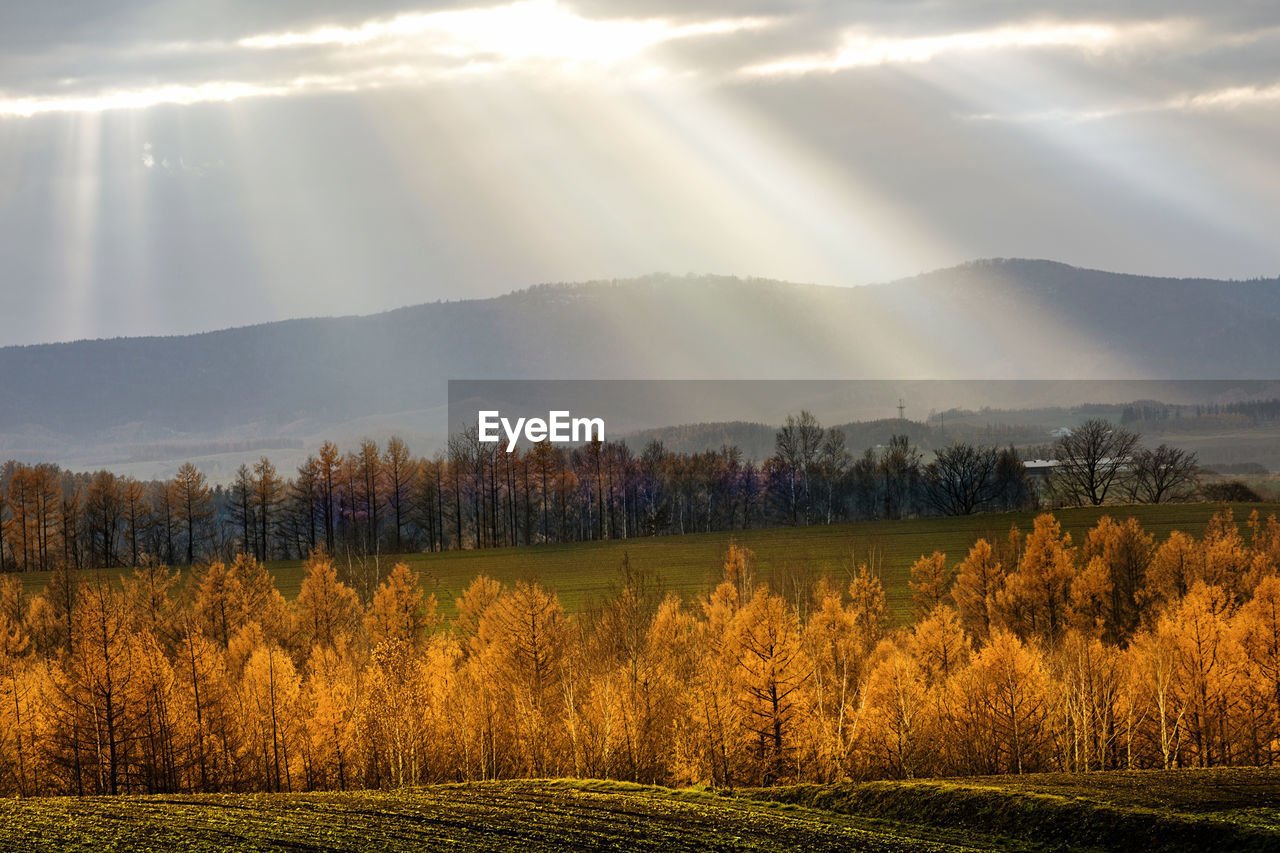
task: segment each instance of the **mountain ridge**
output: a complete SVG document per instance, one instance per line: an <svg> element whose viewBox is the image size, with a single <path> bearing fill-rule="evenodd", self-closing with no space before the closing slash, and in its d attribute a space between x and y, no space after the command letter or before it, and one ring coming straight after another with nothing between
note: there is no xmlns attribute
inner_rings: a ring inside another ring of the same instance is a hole
<svg viewBox="0 0 1280 853"><path fill-rule="evenodd" d="M1122 279L1213 285L1240 285L1273 284L1280 288L1280 277L1218 278L1199 276L1176 277L1117 272L1088 267L1080 267L1050 259L1011 257L994 257L973 260L892 280L857 284L831 284L713 273L699 274L675 274L658 271L627 278L595 279L577 282L565 281L537 283L492 296L413 303L370 313L299 316L186 333L130 335L0 345L0 350L29 349L86 343L189 338L290 324L375 318L424 308L488 303L550 293L607 290L647 284L652 282L698 284L710 281L726 281L749 287L757 285L828 291L844 291L904 286L967 270L998 269L1005 266L1037 267L1087 274L1097 274Z"/></svg>

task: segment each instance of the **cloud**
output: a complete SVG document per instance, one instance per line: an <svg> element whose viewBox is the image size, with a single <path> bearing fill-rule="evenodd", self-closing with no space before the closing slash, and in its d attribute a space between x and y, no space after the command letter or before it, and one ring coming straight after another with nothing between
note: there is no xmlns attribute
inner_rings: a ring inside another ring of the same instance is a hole
<svg viewBox="0 0 1280 853"><path fill-rule="evenodd" d="M524 0L504 6L408 14L368 21L353 27L325 26L302 32L289 31L252 36L239 40L238 45L256 50L310 46L366 47L382 53L420 49L463 60L485 56L512 59L546 58L588 62L608 65L632 57L659 44L673 40L712 35L722 35L765 26L768 19L756 17L720 18L678 24L666 18L630 19L591 19L579 16L551 0Z"/></svg>
<svg viewBox="0 0 1280 853"><path fill-rule="evenodd" d="M1233 108L1252 104L1280 102L1280 82L1269 86L1242 86L1195 94L1188 94L1166 102L1165 109L1190 109Z"/></svg>
<svg viewBox="0 0 1280 853"><path fill-rule="evenodd" d="M0 100L0 116L25 117L48 113L98 112L123 109L140 109L164 104L183 105L214 102L226 102L248 97L278 96L307 90L304 79L290 84L261 85L231 81L206 83L197 85L165 85L136 89L116 89L89 94L66 96L30 96Z"/></svg>
<svg viewBox="0 0 1280 853"><path fill-rule="evenodd" d="M836 72L855 68L886 65L926 63L945 55L1053 48L1066 48L1092 53L1118 48L1130 49L1140 43L1184 41L1195 32L1194 27L1184 21L1123 24L1096 22L1077 23L1041 22L1008 25L987 29L914 37L895 37L855 31L845 35L840 46L831 52L781 58L747 66L742 71L747 76L787 76Z"/></svg>
<svg viewBox="0 0 1280 853"><path fill-rule="evenodd" d="M144 108L165 104L186 105L327 92L351 92L419 84L460 74L608 69L639 57L669 42L729 35L770 25L764 17L721 17L679 21L666 18L585 18L552 0L523 0L500 6L402 14L347 26L331 25L254 34L234 40L173 41L134 46L128 64L142 63L144 75L148 56L158 69L194 78L161 84L93 86L74 80L83 91L0 96L0 116L25 117L46 113L71 113ZM194 68L185 71L180 64L183 57L190 59Z"/></svg>
<svg viewBox="0 0 1280 853"><path fill-rule="evenodd" d="M1034 112L1025 101L1034 93L1023 85L1019 102L1002 101L972 82L952 116L990 120L1097 119L1127 111L1204 108L1174 101L1179 91L1203 89L1244 106L1268 102L1261 79L1274 77L1274 25L1215 9L1191 15L1187 4L1127 8L1128 18L1097 2L1062 6L1055 17L1018 20L1007 4L816 2L802 9L755 0L726 13L722 4L676 4L667 0L630 0L625 5L566 0L518 0L504 4L387 11L362 20L325 5L279 7L268 14L242 8L239 34L220 26L201 39L169 18L123 42L116 26L102 41L38 46L12 54L5 88L0 88L0 119L55 113L83 113L429 86L463 77L505 75L525 83L571 78L623 82L667 76L694 76L715 84L829 76L849 70L917 66L920 74L974 71L983 57L992 63L1054 65L1090 88L1089 102L1081 104L1064 88L1039 92ZM967 84L934 76L938 88L957 92ZM1134 85L1134 79L1162 81L1158 90Z"/></svg>
<svg viewBox="0 0 1280 853"><path fill-rule="evenodd" d="M1170 112L1201 112L1217 110L1230 110L1253 106L1264 106L1280 105L1280 81L1269 85L1243 85L1198 92L1185 92L1163 99L1139 101L1086 109L1057 109L1038 111L1000 113L990 112L965 115L965 119L976 121L1022 123L1053 122L1090 122L1143 114Z"/></svg>

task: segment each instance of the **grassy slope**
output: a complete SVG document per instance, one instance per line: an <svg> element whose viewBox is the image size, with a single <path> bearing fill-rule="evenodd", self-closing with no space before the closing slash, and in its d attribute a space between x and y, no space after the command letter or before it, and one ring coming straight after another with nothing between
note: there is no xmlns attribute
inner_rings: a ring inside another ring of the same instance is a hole
<svg viewBox="0 0 1280 853"><path fill-rule="evenodd" d="M806 785L747 792L749 796L840 813L1032 840L1045 849L1075 849L1171 851L1196 850L1263 851L1280 850L1280 771L1272 768L1225 768L1204 770L1135 771L1082 774L1048 774L898 782L875 782L828 786Z"/></svg>
<svg viewBox="0 0 1280 853"><path fill-rule="evenodd" d="M219 851L223 850L286 851L536 850L545 851L612 850L645 851L752 850L869 851L876 853L915 853L969 850L1017 850L1026 848L983 836L968 836L929 827L910 827L775 803L617 784L532 781L441 786L395 792L174 796L0 800L0 848L30 851Z"/></svg>
<svg viewBox="0 0 1280 853"><path fill-rule="evenodd" d="M907 579L911 563L920 556L941 549L954 561L961 559L976 538L1005 539L1012 524L1029 531L1034 514L1012 513L885 522L863 522L803 528L781 528L567 544L409 555L405 558L422 576L424 585L435 591L445 616L454 613L454 600L474 577L483 573L507 583L534 577L557 590L566 609L577 610L606 593L625 552L634 566L659 572L670 589L688 598L706 591L720 576L723 554L731 538L756 551L758 574L766 578L793 568L812 571L816 577L824 572L846 573L855 559L879 566L890 607L899 621L906 618L911 607ZM1056 514L1077 543L1102 515L1134 516L1161 540L1174 528L1199 535L1216 508L1210 504L1178 504L1174 505L1066 509ZM295 561L271 564L278 586L286 597L295 598L302 580L301 564ZM1280 504L1234 505L1237 520L1243 522L1255 507L1264 516L1280 512ZM47 582L47 574L30 573L23 578L28 592L38 592ZM382 564L388 568L396 558L382 557Z"/></svg>

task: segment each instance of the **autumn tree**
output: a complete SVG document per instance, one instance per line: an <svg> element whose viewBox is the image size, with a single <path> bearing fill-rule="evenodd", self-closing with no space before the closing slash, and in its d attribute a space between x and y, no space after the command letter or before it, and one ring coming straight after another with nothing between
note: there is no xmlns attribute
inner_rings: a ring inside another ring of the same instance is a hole
<svg viewBox="0 0 1280 853"><path fill-rule="evenodd" d="M946 555L935 550L932 555L922 556L911 566L909 586L914 604L914 617L919 619L929 614L946 600L954 574L946 564Z"/></svg>
<svg viewBox="0 0 1280 853"><path fill-rule="evenodd" d="M1189 695L1182 665L1182 652L1178 626L1169 615L1165 614L1158 623L1136 635L1128 651L1129 678L1149 697L1155 729L1155 738L1159 754L1159 766L1165 769L1177 766L1180 762Z"/></svg>
<svg viewBox="0 0 1280 853"><path fill-rule="evenodd" d="M907 647L919 670L920 676L928 688L943 683L959 668L968 663L971 652L970 640L964 631L956 610L946 605L941 605L932 610L927 617L915 624L911 631Z"/></svg>
<svg viewBox="0 0 1280 853"><path fill-rule="evenodd" d="M390 640L399 640L415 647L423 638L423 633L438 622L436 598L434 594L424 597L417 572L411 572L407 564L399 561L375 592L364 620L365 631L372 646Z"/></svg>
<svg viewBox="0 0 1280 853"><path fill-rule="evenodd" d="M1176 609L1167 618L1173 623L1169 626L1178 650L1179 662L1186 688L1186 726L1193 751L1192 760L1201 767L1230 763L1232 758L1232 732L1229 727L1240 684L1240 651L1229 625L1235 608L1229 595L1219 587L1197 582Z"/></svg>
<svg viewBox="0 0 1280 853"><path fill-rule="evenodd" d="M1117 742L1121 729L1120 722L1122 704L1121 690L1125 677L1120 653L1116 646L1104 643L1099 638L1076 632L1069 632L1051 655L1050 667L1056 667L1057 692L1060 700L1057 704L1057 713L1060 723L1055 727L1064 739L1068 766L1075 771L1113 769L1119 765Z"/></svg>
<svg viewBox="0 0 1280 853"><path fill-rule="evenodd" d="M90 792L120 794L130 745L136 734L127 698L137 674L135 667L136 647L130 637L125 609L119 595L104 578L83 587L75 613L70 653L58 673L55 703L57 758L74 793Z"/></svg>
<svg viewBox="0 0 1280 853"><path fill-rule="evenodd" d="M1007 578L1004 587L997 596L997 604L1004 625L1026 638L1035 637L1052 640L1065 628L1069 619L1070 589L1076 573L1075 550L1071 545L1070 535L1062 533L1059 522L1051 514L1042 514L1035 519L1032 533L1026 538L1016 572Z"/></svg>
<svg viewBox="0 0 1280 853"><path fill-rule="evenodd" d="M1277 758L1275 745L1280 733L1280 577L1272 575L1262 579L1250 600L1241 607L1234 624L1235 636L1249 669L1251 694L1249 704L1255 724L1252 740L1254 747L1253 764L1270 764Z"/></svg>
<svg viewBox="0 0 1280 853"><path fill-rule="evenodd" d="M122 580L124 603L133 629L160 637L167 637L175 630L172 594L177 589L179 575L148 555L133 572Z"/></svg>
<svg viewBox="0 0 1280 853"><path fill-rule="evenodd" d="M917 658L886 639L877 655L879 661L870 674L868 689L868 703L872 709L867 720L867 739L871 762L884 773L895 778L913 778L929 756L926 733L928 712L927 691Z"/></svg>
<svg viewBox="0 0 1280 853"><path fill-rule="evenodd" d="M315 552L304 564L304 578L298 595L297 604L302 628L313 646L334 646L340 639L350 636L359 608L359 601L354 591L338 579L336 570L326 556Z"/></svg>
<svg viewBox="0 0 1280 853"><path fill-rule="evenodd" d="M739 691L737 699L743 711L742 721L755 762L755 776L762 784L769 785L794 773L792 740L800 711L800 690L810 677L811 667L800 641L799 625L794 611L783 598L760 587L739 612L734 622L735 676Z"/></svg>
<svg viewBox="0 0 1280 853"><path fill-rule="evenodd" d="M590 645L597 649L601 662L597 684L606 690L616 683L616 705L624 771L632 781L651 780L657 775L661 749L661 703L670 699L665 690L669 683L656 664L650 628L664 599L662 583L655 574L634 566L625 551L617 578L590 631Z"/></svg>
<svg viewBox="0 0 1280 853"><path fill-rule="evenodd" d="M255 648L246 662L241 682L243 718L241 724L245 734L245 755L261 785L269 792L292 791L300 772L302 744L301 680L289 655L273 642L267 641Z"/></svg>
<svg viewBox="0 0 1280 853"><path fill-rule="evenodd" d="M1154 537L1144 531L1136 518L1130 517L1121 524L1105 515L1089 532L1084 543L1083 557L1087 564L1086 571L1101 575L1094 584L1098 592L1106 596L1104 611L1100 614L1109 642L1123 645L1139 625L1147 587L1147 575L1155 554Z"/></svg>
<svg viewBox="0 0 1280 853"><path fill-rule="evenodd" d="M264 566L248 554L239 554L232 563L213 562L195 576L194 605L195 621L209 637L228 647L233 637L251 622L278 643L283 643L292 635L293 626L289 608Z"/></svg>
<svg viewBox="0 0 1280 853"><path fill-rule="evenodd" d="M556 766L557 719L562 699L560 692L563 676L561 666L570 636L564 612L556 596L537 584L521 581L511 591L500 594L481 616L477 634L481 655L488 656L495 688L506 698L514 718L520 760L525 772L539 776L548 775Z"/></svg>
<svg viewBox="0 0 1280 853"><path fill-rule="evenodd" d="M238 606L243 597L238 576L225 563L218 561L208 565L196 576L193 610L202 630L211 638L216 639L223 647L227 646L233 633L241 627L243 615Z"/></svg>
<svg viewBox="0 0 1280 853"><path fill-rule="evenodd" d="M957 565L951 593L963 627L979 643L984 643L991 632L999 595L1003 589L1005 578L1005 571L990 543L983 538L974 543L965 559Z"/></svg>
<svg viewBox="0 0 1280 853"><path fill-rule="evenodd" d="M1254 568L1261 568L1263 574L1269 573L1265 567L1255 567L1255 555L1242 535L1230 508L1226 508L1214 514L1206 528L1200 544L1203 558L1201 579L1208 585L1220 587L1230 595L1236 604L1243 600L1260 577Z"/></svg>
<svg viewBox="0 0 1280 853"><path fill-rule="evenodd" d="M997 631L975 658L971 668L974 678L968 683L983 713L983 718L971 722L989 729L991 737L990 772L1024 773L1041 767L1050 732L1047 723L1049 712L1048 678L1040 656L1034 647L1025 644L1012 633Z"/></svg>
<svg viewBox="0 0 1280 853"><path fill-rule="evenodd" d="M815 585L812 613L804 628L803 641L813 670L808 686L813 749L812 770L824 781L848 777L853 771L854 754L858 745L862 719L866 709L865 692L866 662L879 632L877 626L872 635L862 633L868 620L859 621L844 603L841 588L831 578L824 578Z"/></svg>
<svg viewBox="0 0 1280 853"><path fill-rule="evenodd" d="M756 555L752 549L738 545L732 539L724 555L723 570L723 581L733 585L738 601L743 602L750 598L756 586Z"/></svg>
<svg viewBox="0 0 1280 853"><path fill-rule="evenodd" d="M1175 530L1170 533L1168 538L1156 548L1147 572L1146 588L1143 593L1143 599L1149 603L1148 614L1153 613L1166 603L1175 602L1187 593L1196 580L1204 580L1204 553L1200 544L1191 535Z"/></svg>
<svg viewBox="0 0 1280 853"><path fill-rule="evenodd" d="M304 747L309 759L305 763L308 788L347 790L358 780L357 719L359 707L358 666L351 657L346 644L335 646L315 646L309 659L307 676L303 688L302 704L308 710L305 722Z"/></svg>
<svg viewBox="0 0 1280 853"><path fill-rule="evenodd" d="M726 576L701 603L702 617L698 622L697 653L700 659L694 683L698 718L710 779L715 784L732 788L739 777L739 750L742 745L738 740L740 706L736 701L736 685L734 671L737 658L733 624L742 606L741 583L731 574L730 561L726 560Z"/></svg>
<svg viewBox="0 0 1280 853"><path fill-rule="evenodd" d="M878 576L872 573L867 564L861 563L858 567L848 590L850 600L849 609L857 632L864 638L868 648L874 646L884 635L889 616L883 586Z"/></svg>
<svg viewBox="0 0 1280 853"><path fill-rule="evenodd" d="M177 697L187 723L188 758L185 763L192 775L189 787L204 791L217 791L237 783L238 756L242 750L240 722L237 718L239 706L223 647L187 623L174 662Z"/></svg>

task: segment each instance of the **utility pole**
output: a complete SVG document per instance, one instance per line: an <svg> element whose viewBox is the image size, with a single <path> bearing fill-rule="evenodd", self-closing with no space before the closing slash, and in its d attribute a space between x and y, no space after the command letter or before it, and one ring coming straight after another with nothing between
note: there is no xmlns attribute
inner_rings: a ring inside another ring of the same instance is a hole
<svg viewBox="0 0 1280 853"><path fill-rule="evenodd" d="M904 420L904 416L905 406L903 399L899 398L897 407L899 420Z"/></svg>

